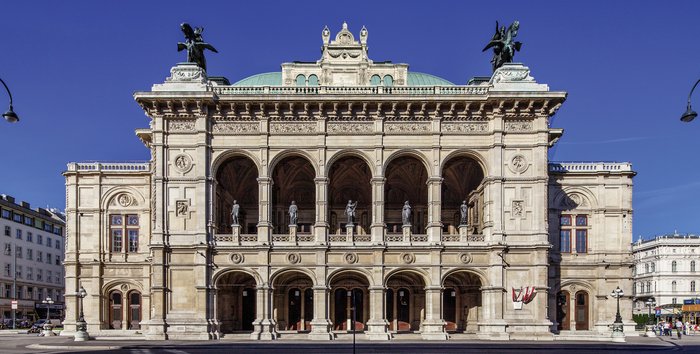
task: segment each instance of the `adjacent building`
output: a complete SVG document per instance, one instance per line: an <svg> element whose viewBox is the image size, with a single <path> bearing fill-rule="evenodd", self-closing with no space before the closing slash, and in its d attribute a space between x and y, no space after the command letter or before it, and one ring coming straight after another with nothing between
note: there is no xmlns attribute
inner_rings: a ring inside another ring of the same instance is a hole
<svg viewBox="0 0 700 354"><path fill-rule="evenodd" d="M51 308L51 316L62 317L64 306L65 283L64 285L65 215L55 210L49 210L41 208L33 209L25 202L17 203L12 196L0 195L0 223L2 252L0 262L2 269L0 276L0 308L3 320L12 320L12 302L16 301L16 318L32 320L46 316L47 306ZM48 298L52 298L53 304L41 303Z"/></svg>
<svg viewBox="0 0 700 354"><path fill-rule="evenodd" d="M361 28L358 40L345 24L333 38L328 27L322 31L322 57L316 62L284 62L280 71L258 74L231 84L188 62L175 65L166 81L134 96L150 120L149 127L135 132L150 151L151 161L139 163L70 163L66 172L68 237L66 265L67 307L65 334L71 334L78 316L78 300L73 294L81 285L89 292L83 303L90 334L130 333L152 339L215 339L238 333L254 339L274 339L283 336L303 336L317 340L335 339L354 327L371 340L387 340L410 332L435 341L455 338L518 339L553 339L556 334L578 331L596 336L609 335L617 304L609 293L619 285L627 294L620 300L627 333L634 331L631 316L632 169L629 163L578 162L560 163L548 161L548 151L564 133L549 122L567 95L535 81L525 65L508 62L489 77L476 77L463 86L429 74L409 71L409 65L370 61L367 52L367 29Z"/></svg>
<svg viewBox="0 0 700 354"><path fill-rule="evenodd" d="M674 234L664 235L645 240L640 239L633 243L634 271L634 277L635 313L647 313L648 309L645 301L650 298L654 298L657 306L663 310L663 314L679 313L684 300L700 298L700 235L682 235L674 232Z"/></svg>

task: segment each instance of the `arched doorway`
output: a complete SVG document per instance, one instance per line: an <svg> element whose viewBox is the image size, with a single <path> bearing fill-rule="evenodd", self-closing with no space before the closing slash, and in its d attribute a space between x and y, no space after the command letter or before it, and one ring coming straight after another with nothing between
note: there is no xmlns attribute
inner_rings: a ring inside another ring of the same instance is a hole
<svg viewBox="0 0 700 354"><path fill-rule="evenodd" d="M313 283L311 278L307 274L297 271L288 271L276 277L273 282L273 316L277 323L278 331L310 331L314 313L313 310L314 299L313 294Z"/></svg>
<svg viewBox="0 0 700 354"><path fill-rule="evenodd" d="M578 291L575 296L575 320L576 330L589 330L589 294L585 291Z"/></svg>
<svg viewBox="0 0 700 354"><path fill-rule="evenodd" d="M244 331L248 332L253 330L253 323L256 318L256 283L254 278L245 272L233 271L221 276L216 282L217 296L217 318L220 324L220 332L223 334Z"/></svg>
<svg viewBox="0 0 700 354"><path fill-rule="evenodd" d="M252 160L246 157L236 156L226 160L221 164L216 173L216 187L215 191L216 209L216 225L218 233L232 233L231 224L232 224L231 211L234 200L239 204L240 209L239 216L242 234L253 234L257 233L258 216L258 169Z"/></svg>
<svg viewBox="0 0 700 354"><path fill-rule="evenodd" d="M349 200L357 203L354 222L357 235L369 235L372 216L372 201L371 182L372 174L368 165L363 159L353 156L347 156L339 159L333 163L329 170L328 217L330 235L341 235L345 233L345 228L348 219L345 213L345 208Z"/></svg>
<svg viewBox="0 0 700 354"><path fill-rule="evenodd" d="M411 156L402 156L390 161L386 169L385 202L385 219L388 233L401 233L403 224L402 219L402 210L405 202L408 201L411 207L411 230L413 234L425 234L425 228L427 224L428 216L428 188L427 184L428 174L424 165L419 159Z"/></svg>
<svg viewBox="0 0 700 354"><path fill-rule="evenodd" d="M420 329L420 325L425 316L425 284L422 277L412 272L405 271L392 274L387 280L387 288L385 304L386 313L385 317L389 324L389 330L398 332L409 331L416 331Z"/></svg>
<svg viewBox="0 0 700 354"><path fill-rule="evenodd" d="M331 280L331 289L332 299L330 312L332 316L331 321L333 325L333 330L345 331L352 328L353 314L355 323L355 330L362 331L366 328L366 321L369 316L369 307L368 296L369 282L363 275L350 271L345 271L334 276Z"/></svg>
<svg viewBox="0 0 700 354"><path fill-rule="evenodd" d="M557 304L557 314L558 330L570 330L570 307L570 295L568 291L563 290L558 293L556 298Z"/></svg>
<svg viewBox="0 0 700 354"><path fill-rule="evenodd" d="M271 214L271 220L274 226L274 232L280 234L289 232L289 228L290 220L288 211L293 200L297 206L297 224L299 233L311 233L312 226L315 221L315 172L313 167L307 159L297 156L291 156L283 159L276 164L272 173L273 180L271 201L272 203Z"/></svg>
<svg viewBox="0 0 700 354"><path fill-rule="evenodd" d="M109 310L108 329L122 329L122 325L123 317L122 313L123 309L123 297L121 292L117 290L114 290L109 293Z"/></svg>
<svg viewBox="0 0 700 354"><path fill-rule="evenodd" d="M478 331L478 324L482 315L482 298L481 291L482 283L480 277L474 273L467 271L457 271L447 276L444 281L443 288L443 311L442 316L446 323L446 331L453 331L475 333Z"/></svg>
<svg viewBox="0 0 700 354"><path fill-rule="evenodd" d="M128 295L128 320L127 318L128 329L134 330L141 329L140 324L142 316L141 311L142 311L141 300L141 294L137 291L131 291Z"/></svg>
<svg viewBox="0 0 700 354"><path fill-rule="evenodd" d="M468 225L468 234L480 234L483 227L479 213L476 212L483 203L483 188L482 183L484 179L484 173L478 161L468 156L456 156L447 161L444 166L442 172L443 179L441 196L442 204L442 212L441 219L443 223L443 232L448 235L457 235L459 226L462 224ZM463 221L461 207L466 201L467 209Z"/></svg>

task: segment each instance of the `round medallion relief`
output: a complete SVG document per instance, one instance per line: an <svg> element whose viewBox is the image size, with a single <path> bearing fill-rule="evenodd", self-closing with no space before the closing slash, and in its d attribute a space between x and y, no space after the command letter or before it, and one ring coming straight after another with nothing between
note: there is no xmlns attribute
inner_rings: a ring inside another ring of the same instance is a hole
<svg viewBox="0 0 700 354"><path fill-rule="evenodd" d="M133 199L132 196L126 193L122 193L124 194L119 195L117 199L118 204L123 207L127 207L129 206L133 203Z"/></svg>
<svg viewBox="0 0 700 354"><path fill-rule="evenodd" d="M415 256L411 253L402 253L400 257L401 259L404 263L409 264L413 263L415 260Z"/></svg>
<svg viewBox="0 0 700 354"><path fill-rule="evenodd" d="M239 264L243 262L244 261L244 257L242 254L238 253L232 253L230 256L230 258L231 262L235 264Z"/></svg>
<svg viewBox="0 0 700 354"><path fill-rule="evenodd" d="M297 253L289 253L287 256L287 260L292 264L296 264L300 262L301 258L301 256Z"/></svg>
<svg viewBox="0 0 700 354"><path fill-rule="evenodd" d="M184 173L189 171L192 167L192 159L189 155L185 154L180 154L175 157L174 161L174 165L176 169L180 172Z"/></svg>
<svg viewBox="0 0 700 354"><path fill-rule="evenodd" d="M345 262L349 264L353 264L357 262L358 261L358 257L356 253L346 253L344 256L344 258Z"/></svg>
<svg viewBox="0 0 700 354"><path fill-rule="evenodd" d="M518 154L514 156L513 157L509 165L510 169L515 173L522 173L526 171L529 165L527 159L522 154Z"/></svg>
<svg viewBox="0 0 700 354"><path fill-rule="evenodd" d="M471 255L468 253L461 253L459 257L460 261L464 264L466 264L471 263L473 259Z"/></svg>
<svg viewBox="0 0 700 354"><path fill-rule="evenodd" d="M129 291L128 290L129 288L127 284L122 284L120 288L123 292Z"/></svg>

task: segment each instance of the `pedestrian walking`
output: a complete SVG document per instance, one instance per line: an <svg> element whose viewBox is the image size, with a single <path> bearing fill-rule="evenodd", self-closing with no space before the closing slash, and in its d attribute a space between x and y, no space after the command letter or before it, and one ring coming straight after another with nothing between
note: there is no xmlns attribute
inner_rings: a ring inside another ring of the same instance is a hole
<svg viewBox="0 0 700 354"><path fill-rule="evenodd" d="M683 328L683 324L680 319L678 319L675 324L676 328L677 336L678 339L681 339L682 337Z"/></svg>

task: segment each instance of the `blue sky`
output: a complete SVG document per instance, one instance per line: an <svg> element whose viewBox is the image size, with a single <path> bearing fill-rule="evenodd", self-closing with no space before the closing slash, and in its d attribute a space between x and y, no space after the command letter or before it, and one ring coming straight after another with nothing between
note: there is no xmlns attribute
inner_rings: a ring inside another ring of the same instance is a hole
<svg viewBox="0 0 700 354"><path fill-rule="evenodd" d="M148 151L133 133L136 128L148 127L148 119L131 97L134 91L145 91L168 76L170 67L186 57L175 49L182 36L178 26L182 22L205 27L204 37L220 51L207 57L210 76L226 76L233 82L259 72L278 71L283 61L314 61L320 57L321 31L326 24L336 34L344 20L355 34L366 25L371 59L408 63L411 70L430 73L463 85L470 77L490 75L490 53L480 52L492 35L496 20L506 25L517 19L522 23L518 39L525 44L515 59L528 65L537 81L570 93L567 101L555 117L553 126L565 128L565 135L550 153L552 161L630 161L638 174L634 181L634 235L647 237L672 231L700 233L700 119L689 124L679 122L690 88L700 76L700 2L696 1L476 1L385 1L367 2L257 1L253 2L157 1L24 1L4 1L2 8L3 49L0 58L0 77L9 84L21 122L11 125L0 121L0 139L3 148L0 193L10 194L35 206L65 207L64 171L67 162L92 160L111 161L148 160ZM0 107L4 112L8 96L0 91ZM692 98L697 111L700 107L700 91Z"/></svg>

